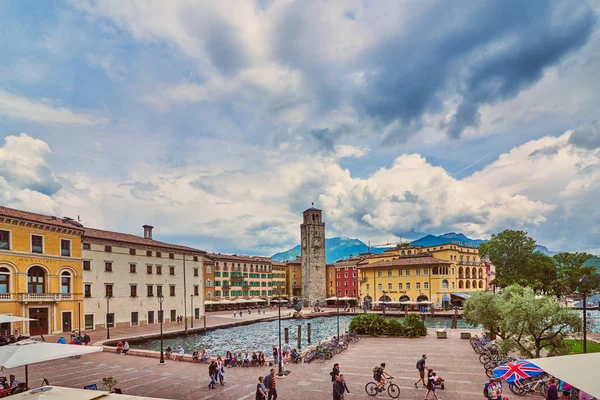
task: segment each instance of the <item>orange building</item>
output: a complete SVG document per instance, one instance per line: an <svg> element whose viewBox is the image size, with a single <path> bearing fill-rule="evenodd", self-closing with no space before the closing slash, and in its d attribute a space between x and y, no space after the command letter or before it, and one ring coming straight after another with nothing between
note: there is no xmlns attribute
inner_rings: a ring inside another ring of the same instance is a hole
<svg viewBox="0 0 600 400"><path fill-rule="evenodd" d="M287 262L286 265L287 270L286 273L286 280L287 292L289 296L296 297L302 297L302 279L301 258L296 256L296 260Z"/></svg>
<svg viewBox="0 0 600 400"><path fill-rule="evenodd" d="M203 257L204 275L204 286L205 300L214 300L214 284L215 280L214 269L214 261L206 257Z"/></svg>

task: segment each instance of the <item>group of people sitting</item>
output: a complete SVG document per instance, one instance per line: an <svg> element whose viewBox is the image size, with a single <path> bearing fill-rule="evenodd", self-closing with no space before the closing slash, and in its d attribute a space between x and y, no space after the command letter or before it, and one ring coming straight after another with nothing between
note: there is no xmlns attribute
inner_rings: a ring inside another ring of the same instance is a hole
<svg viewBox="0 0 600 400"><path fill-rule="evenodd" d="M14 375L10 375L10 381L4 377L0 377L0 398L1 398L16 394L26 392L27 388L25 382L20 382L16 379Z"/></svg>
<svg viewBox="0 0 600 400"><path fill-rule="evenodd" d="M243 367L264 366L266 362L265 361L265 357L263 351L254 352L250 355L248 351L243 354L240 352L236 354L235 352L227 351L225 356L224 365L228 367Z"/></svg>
<svg viewBox="0 0 600 400"><path fill-rule="evenodd" d="M169 346L168 346L165 351L165 355L167 359L171 359L172 354L174 359L173 360L177 361L181 361L185 353L185 352L182 346L177 346L177 352L175 352L174 356L173 353L173 349Z"/></svg>
<svg viewBox="0 0 600 400"><path fill-rule="evenodd" d="M116 350L117 354L125 355L130 349L130 346L128 342L126 340L125 342L119 341L116 346Z"/></svg>
<svg viewBox="0 0 600 400"><path fill-rule="evenodd" d="M199 352L196 348L192 354L192 361L198 363L206 363L208 359L208 354L204 348Z"/></svg>

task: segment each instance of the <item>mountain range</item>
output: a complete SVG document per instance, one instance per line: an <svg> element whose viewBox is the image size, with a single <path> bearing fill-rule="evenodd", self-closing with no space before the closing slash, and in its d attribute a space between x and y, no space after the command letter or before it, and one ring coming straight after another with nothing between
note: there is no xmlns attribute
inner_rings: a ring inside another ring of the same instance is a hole
<svg viewBox="0 0 600 400"><path fill-rule="evenodd" d="M369 246L360 240L356 239L339 237L325 239L326 255L326 263L332 263L341 259L346 259L350 257L369 252ZM458 243L464 245L478 247L487 240L472 239L461 233L450 232L439 236L428 234L409 243L412 245L426 247L435 246L452 242ZM301 255L301 247L298 245L293 248L286 251L274 254L271 259L282 262L294 260ZM547 250L547 247L537 245L536 250L551 256L558 253ZM370 252L378 254L383 252L391 247L371 247Z"/></svg>

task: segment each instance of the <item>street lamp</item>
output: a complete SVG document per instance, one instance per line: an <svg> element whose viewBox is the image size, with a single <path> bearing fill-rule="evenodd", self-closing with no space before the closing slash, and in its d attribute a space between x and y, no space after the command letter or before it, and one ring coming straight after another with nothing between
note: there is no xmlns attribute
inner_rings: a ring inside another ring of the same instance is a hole
<svg viewBox="0 0 600 400"><path fill-rule="evenodd" d="M161 347L159 365L164 365L165 363L163 349L163 319L164 321L163 308L164 297L161 293L158 297L159 305L159 313L158 318L159 316L160 332L160 349Z"/></svg>
<svg viewBox="0 0 600 400"><path fill-rule="evenodd" d="M191 328L195 327L194 326L193 324L194 324L195 313L194 312L193 304L194 294L190 295L191 301Z"/></svg>
<svg viewBox="0 0 600 400"><path fill-rule="evenodd" d="M340 334L339 317L339 299L336 291L336 304L337 322L337 337L339 341Z"/></svg>
<svg viewBox="0 0 600 400"><path fill-rule="evenodd" d="M383 295L382 297L383 301L382 300L383 306L382 307L383 312L383 316L385 316L385 302L386 296L388 292L384 290L382 291Z"/></svg>
<svg viewBox="0 0 600 400"><path fill-rule="evenodd" d="M106 339L109 340L110 338L110 326L109 319L110 311L109 302L111 297L110 295L106 295L106 300L107 304L106 309L106 322L107 334Z"/></svg>
<svg viewBox="0 0 600 400"><path fill-rule="evenodd" d="M579 284L583 287L583 293L582 291L583 297L583 354L587 353L587 344L586 342L587 336L587 286L589 285L590 281L587 276L584 276L579 280Z"/></svg>

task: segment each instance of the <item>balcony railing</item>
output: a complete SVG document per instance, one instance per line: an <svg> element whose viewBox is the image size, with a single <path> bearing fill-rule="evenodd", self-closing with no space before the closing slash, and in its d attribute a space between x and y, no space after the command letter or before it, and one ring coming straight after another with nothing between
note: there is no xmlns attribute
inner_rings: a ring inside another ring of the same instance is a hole
<svg viewBox="0 0 600 400"><path fill-rule="evenodd" d="M360 283L364 283L368 281L368 278L366 277L359 277L358 280Z"/></svg>
<svg viewBox="0 0 600 400"><path fill-rule="evenodd" d="M70 300L79 299L80 296L69 293L28 293L24 294L19 294L18 301L25 302L51 302L66 301Z"/></svg>

